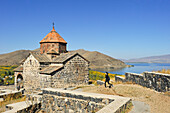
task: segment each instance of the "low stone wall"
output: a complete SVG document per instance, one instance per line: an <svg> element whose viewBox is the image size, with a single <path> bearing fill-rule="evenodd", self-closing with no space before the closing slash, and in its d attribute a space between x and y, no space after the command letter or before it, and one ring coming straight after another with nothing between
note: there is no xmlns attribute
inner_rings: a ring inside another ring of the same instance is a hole
<svg viewBox="0 0 170 113"><path fill-rule="evenodd" d="M127 100L123 99L119 98L121 99L114 100L116 101L109 104L105 107L104 107L100 110L96 113L126 113L126 109L130 109L128 108L132 106L131 100Z"/></svg>
<svg viewBox="0 0 170 113"><path fill-rule="evenodd" d="M97 80L97 85L101 85L105 84L105 82L100 80Z"/></svg>
<svg viewBox="0 0 170 113"><path fill-rule="evenodd" d="M129 102L131 102L131 99L129 98L121 97L112 95L108 95L91 93L81 92L75 91L71 91L58 89L46 88L47 89L43 89L42 105L42 109L43 111L52 113L54 112L61 113L59 112L72 113L87 113L85 112L92 113L92 112L105 113L102 109L111 104L112 110L109 112L111 113L115 113L112 111L116 111L115 112L120 108L125 105ZM123 111L123 109L119 110L122 111ZM100 111L101 110L103 111Z"/></svg>
<svg viewBox="0 0 170 113"><path fill-rule="evenodd" d="M125 82L125 78L124 77L116 76L115 77L115 81L119 82L117 81L121 82Z"/></svg>
<svg viewBox="0 0 170 113"><path fill-rule="evenodd" d="M153 89L159 92L163 92L170 91L170 76L169 74L165 74L152 72L144 72L143 74L129 73L125 73L125 80L126 82L130 82L138 84L145 87Z"/></svg>

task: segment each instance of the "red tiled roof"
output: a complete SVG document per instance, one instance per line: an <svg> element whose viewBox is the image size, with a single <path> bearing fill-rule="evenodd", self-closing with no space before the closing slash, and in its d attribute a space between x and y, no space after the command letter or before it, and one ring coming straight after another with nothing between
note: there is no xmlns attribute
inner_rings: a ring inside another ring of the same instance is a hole
<svg viewBox="0 0 170 113"><path fill-rule="evenodd" d="M46 42L54 42L67 43L55 30L53 26L53 28L52 31L45 36L40 42L40 44Z"/></svg>

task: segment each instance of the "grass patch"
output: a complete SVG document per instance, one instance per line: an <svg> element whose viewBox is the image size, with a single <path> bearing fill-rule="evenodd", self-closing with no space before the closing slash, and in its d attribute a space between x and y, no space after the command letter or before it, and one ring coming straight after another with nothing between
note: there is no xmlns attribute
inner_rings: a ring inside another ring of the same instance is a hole
<svg viewBox="0 0 170 113"><path fill-rule="evenodd" d="M126 107L125 111L121 113L128 113L132 110L133 106L132 102L129 102Z"/></svg>
<svg viewBox="0 0 170 113"><path fill-rule="evenodd" d="M153 71L155 72L167 74L170 74L170 69L161 69L163 70Z"/></svg>
<svg viewBox="0 0 170 113"><path fill-rule="evenodd" d="M0 112L4 112L6 108L5 106L9 104L20 102L25 101L26 100L26 96L22 96L22 94L20 93L18 94L11 94L3 97L4 99L4 101L1 101L0 104Z"/></svg>

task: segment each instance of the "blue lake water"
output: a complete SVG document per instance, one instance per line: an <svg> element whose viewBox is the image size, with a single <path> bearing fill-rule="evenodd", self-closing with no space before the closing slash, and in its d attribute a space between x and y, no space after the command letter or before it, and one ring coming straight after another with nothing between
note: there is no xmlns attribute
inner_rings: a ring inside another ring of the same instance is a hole
<svg viewBox="0 0 170 113"><path fill-rule="evenodd" d="M170 69L170 63L125 63L129 65L134 65L134 67L119 69L114 71L108 71L109 73L116 74L125 74L126 72L139 73L143 73L145 71L155 71L165 69ZM100 71L103 72L105 71Z"/></svg>

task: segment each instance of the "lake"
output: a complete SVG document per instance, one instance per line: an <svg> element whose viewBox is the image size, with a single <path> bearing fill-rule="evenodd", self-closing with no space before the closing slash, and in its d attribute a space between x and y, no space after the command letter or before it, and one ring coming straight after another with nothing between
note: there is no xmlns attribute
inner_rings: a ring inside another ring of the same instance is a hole
<svg viewBox="0 0 170 113"><path fill-rule="evenodd" d="M125 63L128 65L134 65L134 67L129 67L116 70L112 71L108 71L109 73L116 74L125 74L126 72L139 73L143 73L145 71L155 71L165 69L170 69L170 63ZM96 70L96 71L105 72L105 71Z"/></svg>

